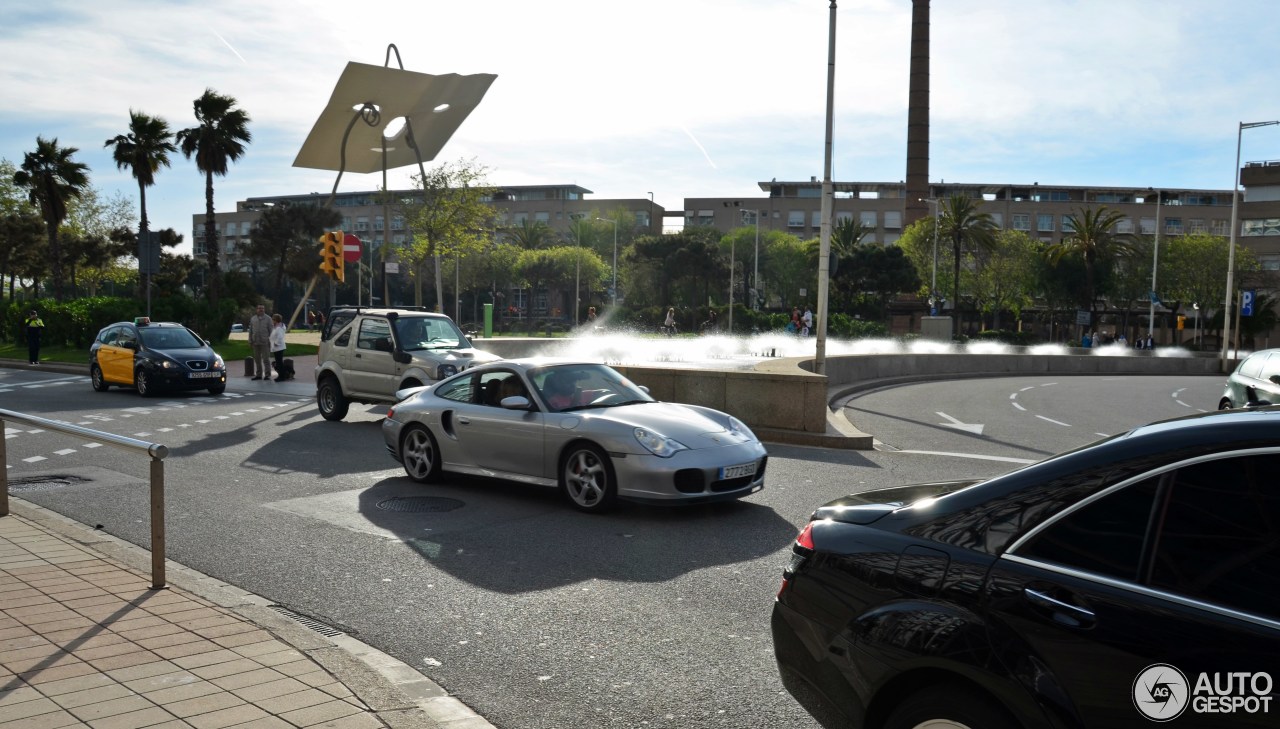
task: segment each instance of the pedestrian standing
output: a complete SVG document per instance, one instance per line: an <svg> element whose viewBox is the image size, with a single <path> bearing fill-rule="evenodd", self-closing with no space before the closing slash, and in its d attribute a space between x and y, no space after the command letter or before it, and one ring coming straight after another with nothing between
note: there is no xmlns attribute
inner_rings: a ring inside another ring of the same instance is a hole
<svg viewBox="0 0 1280 729"><path fill-rule="evenodd" d="M272 319L266 314L264 305L257 305L255 314L249 320L248 340L252 350L252 358L254 366L254 373L253 380L270 379L270 340L272 325Z"/></svg>
<svg viewBox="0 0 1280 729"><path fill-rule="evenodd" d="M802 326L801 331L801 336L808 336L812 330L813 315L810 307L806 305L804 312L801 317Z"/></svg>
<svg viewBox="0 0 1280 729"><path fill-rule="evenodd" d="M29 364L33 365L38 364L42 333L45 326L37 311L33 309L29 313L25 321L26 334L28 346Z"/></svg>
<svg viewBox="0 0 1280 729"><path fill-rule="evenodd" d="M672 337L677 333L676 330L675 311L674 307L669 307L664 323L664 331L667 337Z"/></svg>
<svg viewBox="0 0 1280 729"><path fill-rule="evenodd" d="M279 312L272 315L272 328L269 336L270 350L274 359L274 364L277 375L276 382L282 381L289 378L284 368L283 356L286 348L286 327Z"/></svg>

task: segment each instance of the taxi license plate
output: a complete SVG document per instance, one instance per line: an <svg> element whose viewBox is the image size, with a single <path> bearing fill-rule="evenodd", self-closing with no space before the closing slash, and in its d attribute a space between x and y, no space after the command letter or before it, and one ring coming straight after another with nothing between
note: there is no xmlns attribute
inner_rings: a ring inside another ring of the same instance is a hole
<svg viewBox="0 0 1280 729"><path fill-rule="evenodd" d="M217 378L221 376L222 372L213 371L208 372L193 372L189 373L189 377L202 379L207 378Z"/></svg>
<svg viewBox="0 0 1280 729"><path fill-rule="evenodd" d="M754 475L756 472L757 464L754 462L744 464L721 468L719 474L719 479L722 480Z"/></svg>

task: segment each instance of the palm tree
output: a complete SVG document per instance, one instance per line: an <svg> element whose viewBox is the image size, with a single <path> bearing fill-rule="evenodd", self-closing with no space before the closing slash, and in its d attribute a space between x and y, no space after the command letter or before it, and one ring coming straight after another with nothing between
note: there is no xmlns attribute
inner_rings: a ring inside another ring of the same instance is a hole
<svg viewBox="0 0 1280 729"><path fill-rule="evenodd" d="M1115 228L1126 216L1118 211L1110 209L1104 205L1095 210L1085 208L1067 216L1063 227L1072 230L1071 234L1060 241L1047 247L1044 254L1055 267L1063 257L1069 254L1079 254L1085 265L1085 300L1091 311L1090 330L1094 325L1094 305L1096 300L1095 275L1098 262L1128 255L1133 251L1136 242L1133 234L1116 232Z"/></svg>
<svg viewBox="0 0 1280 729"><path fill-rule="evenodd" d="M38 136L36 151L25 153L21 169L14 174L14 184L29 188L29 201L40 209L46 227L51 262L55 300L61 301L63 297L62 253L58 236L58 228L67 216L67 204L69 200L79 198L89 184L86 165L70 158L79 150L73 147L59 148L57 139L48 140Z"/></svg>
<svg viewBox="0 0 1280 729"><path fill-rule="evenodd" d="M965 195L954 195L942 201L938 224L938 235L952 242L954 271L952 295L954 311L959 312L960 298L960 286L959 282L961 259L964 251L977 249L990 250L996 246L997 227L989 214L979 211L977 202ZM953 322L953 337L959 333L959 315Z"/></svg>
<svg viewBox="0 0 1280 729"><path fill-rule="evenodd" d="M548 247L554 244L555 239L549 227L544 221L526 219L520 221L518 226L505 230L507 239L524 250L530 250Z"/></svg>
<svg viewBox="0 0 1280 729"><path fill-rule="evenodd" d="M148 219L146 210L146 189L155 184L155 175L159 169L170 165L169 154L177 152L168 123L162 118L149 116L131 109L129 131L106 141L103 147L113 147L113 157L118 169L129 169L138 183L140 195L139 249L140 269L147 269L147 265L141 262L142 251L146 249L142 243L148 239ZM142 277L143 291L149 291L149 272Z"/></svg>
<svg viewBox="0 0 1280 729"><path fill-rule="evenodd" d="M214 213L213 176L226 176L229 162L237 161L245 152L245 145L251 141L251 134L248 128L250 118L244 110L235 108L236 101L233 97L221 95L207 88L203 95L194 101L194 114L200 125L178 131L175 138L184 156L195 160L198 170L206 175L206 189L205 247L209 274L209 298L211 303L217 305L220 289L220 272L218 258L217 226Z"/></svg>

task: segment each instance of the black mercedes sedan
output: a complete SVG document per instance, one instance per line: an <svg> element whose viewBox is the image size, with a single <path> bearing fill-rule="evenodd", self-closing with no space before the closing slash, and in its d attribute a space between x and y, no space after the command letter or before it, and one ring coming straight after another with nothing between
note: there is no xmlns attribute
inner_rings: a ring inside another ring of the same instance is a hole
<svg viewBox="0 0 1280 729"><path fill-rule="evenodd" d="M1208 413L1146 425L986 481L932 483L850 496L819 507L799 534L774 606L771 625L782 683L826 727L993 729L1141 727L1165 721L1174 727L1280 727L1280 406Z"/></svg>

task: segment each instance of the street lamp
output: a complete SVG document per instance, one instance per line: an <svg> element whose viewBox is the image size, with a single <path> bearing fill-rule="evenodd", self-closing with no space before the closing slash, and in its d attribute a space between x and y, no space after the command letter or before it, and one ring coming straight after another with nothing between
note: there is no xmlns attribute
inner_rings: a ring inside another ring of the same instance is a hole
<svg viewBox="0 0 1280 729"><path fill-rule="evenodd" d="M1193 334L1193 343L1195 343L1198 352L1199 349L1199 337L1200 315L1200 306L1197 302L1192 305L1195 312L1195 328Z"/></svg>
<svg viewBox="0 0 1280 729"><path fill-rule="evenodd" d="M758 266L760 235L760 211L758 210L742 210L743 213L752 213L755 225L755 245L753 261L753 278L752 289L754 293L752 304L752 309L758 311L759 309L759 301L761 297L759 283L759 270Z"/></svg>
<svg viewBox="0 0 1280 729"><path fill-rule="evenodd" d="M1153 251L1152 283L1150 292L1148 338L1153 337L1157 282L1157 273L1158 253L1160 238L1162 200L1163 196L1162 191L1156 191L1156 199L1157 213L1156 218Z"/></svg>
<svg viewBox="0 0 1280 729"><path fill-rule="evenodd" d="M1221 356L1221 371L1226 372L1226 362L1231 333L1231 318L1233 303L1233 290L1234 258L1238 225L1238 210L1240 167L1242 133L1244 129L1273 125L1280 125L1280 120L1248 123L1240 122L1238 127L1237 144L1237 154L1233 176L1233 194L1226 291L1224 307L1224 333Z"/></svg>
<svg viewBox="0 0 1280 729"><path fill-rule="evenodd" d="M575 257L575 288L574 311L574 324L576 327L579 323L580 295L580 270L581 236L581 227L580 222L585 215L570 213L569 218L580 225L574 226L575 237L577 242L576 246L577 250Z"/></svg>
<svg viewBox="0 0 1280 729"><path fill-rule="evenodd" d="M936 315L938 309L934 308L938 300L936 289L937 258L939 226L940 202L939 198L922 198L917 200L934 205L933 253L930 295L930 299L931 315Z"/></svg>
<svg viewBox="0 0 1280 729"><path fill-rule="evenodd" d="M612 223L614 228L613 251L613 267L612 278L611 301L612 305L616 307L617 301L617 249L618 221L598 217L594 220Z"/></svg>

